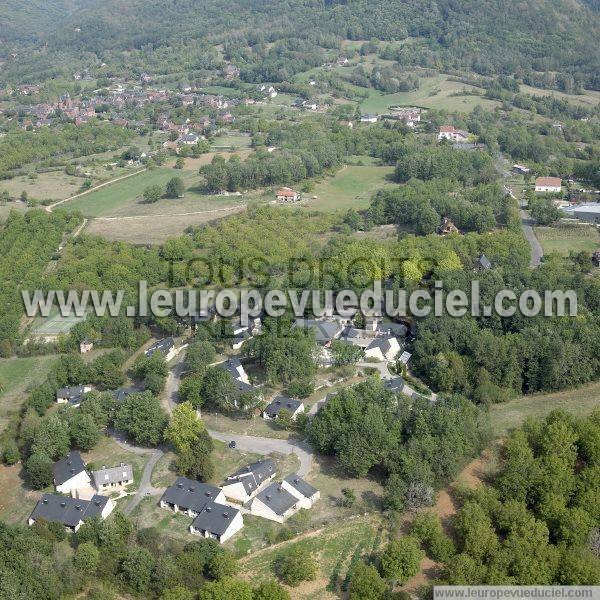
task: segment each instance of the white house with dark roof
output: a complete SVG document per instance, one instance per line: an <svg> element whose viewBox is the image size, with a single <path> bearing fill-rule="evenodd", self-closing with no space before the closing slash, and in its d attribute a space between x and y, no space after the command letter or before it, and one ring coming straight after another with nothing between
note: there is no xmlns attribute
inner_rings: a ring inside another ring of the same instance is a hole
<svg viewBox="0 0 600 600"><path fill-rule="evenodd" d="M301 506L298 498L283 487L281 483L277 482L273 482L268 486L257 494L250 502L249 507L251 514L281 523L285 522L288 518L300 510Z"/></svg>
<svg viewBox="0 0 600 600"><path fill-rule="evenodd" d="M400 345L396 337L392 336L380 336L374 338L369 345L365 348L364 353L366 358L374 358L381 361L393 361L400 351Z"/></svg>
<svg viewBox="0 0 600 600"><path fill-rule="evenodd" d="M51 494L44 494L35 507L28 520L28 524L31 526L41 519L45 521L59 523L72 532L77 532L85 520L94 517L104 520L109 516L115 506L112 500L108 496L94 495L90 501Z"/></svg>
<svg viewBox="0 0 600 600"><path fill-rule="evenodd" d="M192 534L200 535L206 538L211 538L215 539L222 544L243 528L244 524L241 512L237 509L230 506L216 502L209 502L203 508L191 524L189 529Z"/></svg>
<svg viewBox="0 0 600 600"><path fill-rule="evenodd" d="M56 491L60 493L72 496L77 497L82 493L88 493L92 488L92 482L80 453L76 451L72 451L53 465L54 483Z"/></svg>
<svg viewBox="0 0 600 600"><path fill-rule="evenodd" d="M290 414L291 419L295 420L299 414L305 412L305 407L302 401L286 397L279 395L273 399L273 401L263 410L262 415L263 419L268 420L273 420L278 418L281 411L286 409Z"/></svg>
<svg viewBox="0 0 600 600"><path fill-rule="evenodd" d="M292 328L304 328L313 329L315 333L315 339L317 343L326 346L330 345L332 340L340 338L345 326L340 319L332 317L328 318L318 319L309 319L297 318Z"/></svg>
<svg viewBox="0 0 600 600"><path fill-rule="evenodd" d="M174 484L166 489L160 501L161 508L168 508L176 512L184 512L192 517L196 517L203 509L208 504L212 502L225 503L225 495L221 489L215 486L183 477L178 477Z"/></svg>
<svg viewBox="0 0 600 600"><path fill-rule="evenodd" d="M287 491L297 499L301 508L310 509L313 505L320 497L320 491L308 483L297 474L291 474L281 481L281 487Z"/></svg>
<svg viewBox="0 0 600 600"><path fill-rule="evenodd" d="M69 404L75 408L79 407L84 395L92 390L91 385L80 385L78 386L68 386L63 388L59 388L56 393L56 402L59 404Z"/></svg>
<svg viewBox="0 0 600 600"><path fill-rule="evenodd" d="M276 474L276 467L275 462L271 459L266 459L245 466L239 469L227 478L221 487L224 494L228 500L240 503L245 503L257 494Z"/></svg>
<svg viewBox="0 0 600 600"><path fill-rule="evenodd" d="M101 491L120 490L133 482L133 469L131 465L122 463L119 466L108 468L104 466L100 469L91 472L92 477L92 481L96 490Z"/></svg>

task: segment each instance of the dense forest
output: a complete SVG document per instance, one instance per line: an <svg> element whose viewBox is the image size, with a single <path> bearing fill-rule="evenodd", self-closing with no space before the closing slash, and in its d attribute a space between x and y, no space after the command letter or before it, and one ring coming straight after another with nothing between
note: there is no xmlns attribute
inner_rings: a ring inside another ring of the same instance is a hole
<svg viewBox="0 0 600 600"><path fill-rule="evenodd" d="M593 4L537 1L526 4L491 0L485 2L433 0L422 2L350 0L346 2L311 0L301 2L241 0L233 13L222 0L179 2L168 0L153 3L137 0L124 6L119 2L54 2L41 19L33 18L41 25L34 29L18 27L23 14L8 10L4 32L14 46L34 49L7 65L9 78L42 79L65 74L65 67L103 61L119 71L127 69L124 51L129 51L127 61L135 66L141 56L145 64L161 65L165 72L210 67L214 55L210 47L222 42L229 58L242 69L242 77L249 81L284 81L293 74L319 64L323 49L338 49L341 40L383 40L382 56L405 65L442 66L446 69L466 68L485 75L503 73L541 79L544 73L566 72L579 85L598 89L598 51L593 32L598 26L597 8ZM33 13L46 12L30 8Z"/></svg>

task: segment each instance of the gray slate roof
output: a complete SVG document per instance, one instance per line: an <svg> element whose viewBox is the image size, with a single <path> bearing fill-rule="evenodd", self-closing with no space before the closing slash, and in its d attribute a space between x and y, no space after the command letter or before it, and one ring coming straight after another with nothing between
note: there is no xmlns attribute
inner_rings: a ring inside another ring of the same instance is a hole
<svg viewBox="0 0 600 600"><path fill-rule="evenodd" d="M57 398L62 398L67 399L68 402L72 404L79 404L81 400L85 393L85 388L82 384L78 386L75 386L60 388L57 390L56 395Z"/></svg>
<svg viewBox="0 0 600 600"><path fill-rule="evenodd" d="M309 498L319 491L308 483L297 474L292 474L283 479L284 481L301 493L304 497Z"/></svg>
<svg viewBox="0 0 600 600"><path fill-rule="evenodd" d="M282 487L280 483L274 482L257 494L256 498L258 499L268 506L278 515L282 515L295 505L296 505L299 500Z"/></svg>
<svg viewBox="0 0 600 600"><path fill-rule="evenodd" d="M32 512L31 518L35 520L42 518L48 521L57 522L69 527L75 527L79 522L92 517L99 516L109 500L108 496L94 495L90 501L51 494L44 494Z"/></svg>
<svg viewBox="0 0 600 600"><path fill-rule="evenodd" d="M241 468L228 477L223 486L231 485L240 482L243 484L247 494L250 494L258 488L265 481L275 474L276 470L275 462L271 459L268 459L252 463Z"/></svg>
<svg viewBox="0 0 600 600"><path fill-rule="evenodd" d="M141 392L142 390L138 388L134 387L128 388L122 388L115 390L111 392L113 397L117 401L122 401L128 396L132 394Z"/></svg>
<svg viewBox="0 0 600 600"><path fill-rule="evenodd" d="M367 346L366 350L377 348L381 349L382 353L385 354L391 350L391 341L394 337L386 337L380 336L374 338L372 342Z"/></svg>
<svg viewBox="0 0 600 600"><path fill-rule="evenodd" d="M198 531L207 531L215 535L220 536L224 534L233 520L240 511L230 506L221 504L212 501L205 505L191 525Z"/></svg>
<svg viewBox="0 0 600 600"><path fill-rule="evenodd" d="M102 469L92 471L92 478L96 486L97 487L112 483L116 483L133 480L133 469L131 465L127 464L122 464L119 466L108 468L103 467Z"/></svg>
<svg viewBox="0 0 600 600"><path fill-rule="evenodd" d="M85 464L79 452L77 451L72 451L53 465L54 480L56 485L60 485L85 470Z"/></svg>
<svg viewBox="0 0 600 600"><path fill-rule="evenodd" d="M175 504L182 509L186 510L190 509L195 512L199 513L208 503L213 501L221 491L218 487L183 477L178 477L174 484L165 490L161 500L170 504Z"/></svg>
<svg viewBox="0 0 600 600"><path fill-rule="evenodd" d="M339 321L333 319L329 320L299 319L295 320L294 327L311 328L315 330L315 338L318 343L327 343L340 336L343 328Z"/></svg>
<svg viewBox="0 0 600 600"><path fill-rule="evenodd" d="M146 356L151 356L157 351L162 353L165 357L174 346L174 340L171 336L158 341L145 352Z"/></svg>
<svg viewBox="0 0 600 600"><path fill-rule="evenodd" d="M492 265L488 258L483 253L479 258L477 262L478 266L486 270L490 269Z"/></svg>
<svg viewBox="0 0 600 600"><path fill-rule="evenodd" d="M277 416L282 409L288 410L292 414L302 405L302 401L286 397L281 395L274 398L274 399L264 410L265 413L270 416L273 417Z"/></svg>

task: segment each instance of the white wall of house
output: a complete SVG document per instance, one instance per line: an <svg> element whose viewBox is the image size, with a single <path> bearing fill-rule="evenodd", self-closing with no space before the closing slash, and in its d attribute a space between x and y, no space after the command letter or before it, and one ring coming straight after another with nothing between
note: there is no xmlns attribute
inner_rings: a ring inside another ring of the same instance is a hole
<svg viewBox="0 0 600 600"><path fill-rule="evenodd" d="M101 516L103 520L105 519L111 514L115 507L115 504L112 499L109 499L106 505L102 511Z"/></svg>
<svg viewBox="0 0 600 600"><path fill-rule="evenodd" d="M225 484L221 487L224 494L227 499L244 503L250 498L241 482L237 482L227 485Z"/></svg>
<svg viewBox="0 0 600 600"><path fill-rule="evenodd" d="M535 186L535 191L538 192L553 192L560 193L562 188L561 186Z"/></svg>
<svg viewBox="0 0 600 600"><path fill-rule="evenodd" d="M63 483L55 486L57 492L77 497L77 491L92 487L91 479L86 471L82 471Z"/></svg>
<svg viewBox="0 0 600 600"><path fill-rule="evenodd" d="M209 532L204 532L196 530L191 524L189 528L190 533L208 538L212 538L217 539L222 544L228 540L239 531L243 528L244 524L242 515L239 511L232 520L229 526L225 532L218 538L214 535Z"/></svg>
<svg viewBox="0 0 600 600"><path fill-rule="evenodd" d="M270 507L257 498L254 498L249 507L251 514L257 516L280 523L284 522L301 508L300 503L296 504L282 515L279 515L273 511Z"/></svg>

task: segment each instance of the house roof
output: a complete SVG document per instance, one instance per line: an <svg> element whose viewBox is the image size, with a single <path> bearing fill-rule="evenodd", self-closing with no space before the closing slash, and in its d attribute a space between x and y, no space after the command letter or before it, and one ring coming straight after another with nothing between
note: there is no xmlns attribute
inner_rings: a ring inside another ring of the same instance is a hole
<svg viewBox="0 0 600 600"><path fill-rule="evenodd" d="M297 195L298 193L295 191L289 188L282 188L278 190L277 190L276 194L277 196L281 196L292 197Z"/></svg>
<svg viewBox="0 0 600 600"><path fill-rule="evenodd" d="M100 515L109 500L108 496L94 495L90 501L51 494L44 494L38 502L30 517L35 520L42 518L48 521L57 522L69 527L75 527L83 520Z"/></svg>
<svg viewBox="0 0 600 600"><path fill-rule="evenodd" d="M479 265L484 269L490 269L492 265L491 264L491 263L483 253L478 259L478 265Z"/></svg>
<svg viewBox="0 0 600 600"><path fill-rule="evenodd" d="M306 498L310 498L319 491L308 483L297 474L292 474L288 476L283 480L295 489Z"/></svg>
<svg viewBox="0 0 600 600"><path fill-rule="evenodd" d="M457 132L457 131L453 125L445 125L441 126L439 131L442 133L448 133Z"/></svg>
<svg viewBox="0 0 600 600"><path fill-rule="evenodd" d="M229 476L223 484L223 487L238 483L242 483L247 493L249 494L256 490L263 483L275 474L276 470L275 462L271 459L265 459L242 467Z"/></svg>
<svg viewBox="0 0 600 600"><path fill-rule="evenodd" d="M183 477L178 477L174 484L166 489L161 500L170 504L175 504L179 507L185 510L190 509L196 512L200 512L207 504L215 499L221 491L218 487Z"/></svg>
<svg viewBox="0 0 600 600"><path fill-rule="evenodd" d="M74 398L80 399L86 393L85 386L81 385L77 385L79 386L74 386L59 388L56 393L56 397L59 398L71 399Z"/></svg>
<svg viewBox="0 0 600 600"><path fill-rule="evenodd" d="M145 352L146 356L151 356L158 351L165 355L167 355L174 346L174 340L171 336L158 341L147 350Z"/></svg>
<svg viewBox="0 0 600 600"><path fill-rule="evenodd" d="M54 480L56 485L61 485L83 471L85 471L85 464L79 452L77 451L72 451L53 465Z"/></svg>
<svg viewBox="0 0 600 600"><path fill-rule="evenodd" d="M538 177L535 181L535 186L554 187L561 187L562 183L562 179L555 177Z"/></svg>
<svg viewBox="0 0 600 600"><path fill-rule="evenodd" d="M108 468L104 467L98 470L92 471L92 478L96 486L104 485L112 483L116 483L133 480L133 469L131 465L122 463L120 466L112 467Z"/></svg>
<svg viewBox="0 0 600 600"><path fill-rule="evenodd" d="M215 535L220 536L226 532L234 519L240 511L236 508L211 501L205 505L191 525L198 531L207 531Z"/></svg>
<svg viewBox="0 0 600 600"><path fill-rule="evenodd" d="M338 337L343 328L339 321L333 319L325 320L305 319L299 318L294 322L294 327L300 327L311 328L315 330L315 338L317 342L326 343Z"/></svg>
<svg viewBox="0 0 600 600"><path fill-rule="evenodd" d="M371 343L367 346L366 350L376 349L377 348L381 349L382 353L385 354L392 349L393 341L396 339L392 336L386 337L382 336L378 336L373 339Z"/></svg>
<svg viewBox="0 0 600 600"><path fill-rule="evenodd" d="M116 401L122 401L128 396L132 394L141 392L143 390L133 387L128 388L122 388L112 391L111 393L113 397Z"/></svg>
<svg viewBox="0 0 600 600"><path fill-rule="evenodd" d="M271 509L276 514L280 516L284 514L298 502L297 498L282 487L280 483L274 482L257 494L256 498Z"/></svg>
<svg viewBox="0 0 600 600"><path fill-rule="evenodd" d="M269 415L275 416L278 415L280 411L284 409L288 410L291 414L295 413L301 405L303 405L302 401L294 399L279 395L280 396L275 397L271 403L263 411Z"/></svg>

